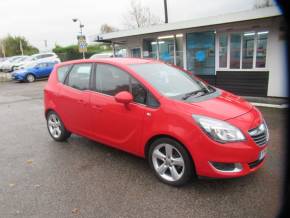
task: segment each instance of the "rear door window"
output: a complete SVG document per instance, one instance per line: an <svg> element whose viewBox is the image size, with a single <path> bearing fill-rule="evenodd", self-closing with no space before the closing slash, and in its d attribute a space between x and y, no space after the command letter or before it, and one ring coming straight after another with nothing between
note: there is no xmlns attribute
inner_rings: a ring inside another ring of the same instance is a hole
<svg viewBox="0 0 290 218"><path fill-rule="evenodd" d="M74 64L72 68L65 83L69 86L76 89L81 90L88 90L90 85L90 73L91 75L92 64Z"/></svg>

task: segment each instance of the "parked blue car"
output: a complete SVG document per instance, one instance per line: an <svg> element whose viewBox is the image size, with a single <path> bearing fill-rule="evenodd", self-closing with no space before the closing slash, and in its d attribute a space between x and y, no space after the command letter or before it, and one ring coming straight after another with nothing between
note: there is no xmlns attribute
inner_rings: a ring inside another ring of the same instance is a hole
<svg viewBox="0 0 290 218"><path fill-rule="evenodd" d="M42 62L40 63L36 63L24 69L22 69L15 71L11 74L12 79L18 81L22 81L33 82L37 79L48 77L52 71L54 66L57 62Z"/></svg>

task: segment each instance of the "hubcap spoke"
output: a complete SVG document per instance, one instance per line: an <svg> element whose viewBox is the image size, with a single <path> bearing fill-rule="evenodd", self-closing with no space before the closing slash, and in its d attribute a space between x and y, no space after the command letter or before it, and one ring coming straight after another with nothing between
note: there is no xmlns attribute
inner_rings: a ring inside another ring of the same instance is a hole
<svg viewBox="0 0 290 218"><path fill-rule="evenodd" d="M58 126L56 129L56 135L59 136L61 132Z"/></svg>
<svg viewBox="0 0 290 218"><path fill-rule="evenodd" d="M166 152L166 156L167 158L171 158L172 156L172 146L168 144L166 144L165 147Z"/></svg>
<svg viewBox="0 0 290 218"><path fill-rule="evenodd" d="M164 162L162 165L161 164L157 170L159 174L164 174L165 172L168 168L168 167Z"/></svg>
<svg viewBox="0 0 290 218"><path fill-rule="evenodd" d="M53 126L54 122L50 119L48 122L49 126Z"/></svg>
<svg viewBox="0 0 290 218"><path fill-rule="evenodd" d="M178 166L182 166L183 167L184 166L184 162L182 158L180 157L178 158L172 158L171 161L172 159L172 164Z"/></svg>
<svg viewBox="0 0 290 218"><path fill-rule="evenodd" d="M167 157L161 152L159 151L161 150L156 150L153 152L153 156L156 158L161 159L159 160L163 160Z"/></svg>
<svg viewBox="0 0 290 218"><path fill-rule="evenodd" d="M175 167L176 166L172 166L168 169L170 169L170 173L173 179L175 180L179 179L180 176L177 171Z"/></svg>

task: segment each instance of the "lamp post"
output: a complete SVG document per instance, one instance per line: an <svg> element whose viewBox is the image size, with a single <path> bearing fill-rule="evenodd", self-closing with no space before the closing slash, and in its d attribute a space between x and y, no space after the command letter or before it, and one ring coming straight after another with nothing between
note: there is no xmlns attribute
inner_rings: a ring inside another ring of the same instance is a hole
<svg viewBox="0 0 290 218"><path fill-rule="evenodd" d="M168 15L167 4L167 0L164 0L164 7L165 19L165 23L168 23Z"/></svg>
<svg viewBox="0 0 290 218"><path fill-rule="evenodd" d="M85 27L84 26L81 22L80 19L76 18L71 19L74 21L72 22L77 22L78 21L79 22L80 32L80 36L83 36L83 31L81 30ZM83 50L82 55L83 53L83 59L85 59L85 53Z"/></svg>

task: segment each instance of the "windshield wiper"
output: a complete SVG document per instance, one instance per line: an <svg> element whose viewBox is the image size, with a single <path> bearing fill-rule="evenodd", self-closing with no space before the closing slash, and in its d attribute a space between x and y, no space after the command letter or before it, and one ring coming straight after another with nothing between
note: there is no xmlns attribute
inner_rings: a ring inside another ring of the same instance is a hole
<svg viewBox="0 0 290 218"><path fill-rule="evenodd" d="M192 96L197 95L199 93L205 93L203 94L208 93L210 93L210 89L209 91L206 87L204 87L198 90L187 93L181 98L184 100L185 100Z"/></svg>

